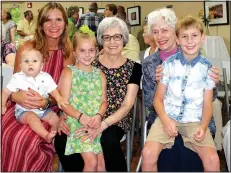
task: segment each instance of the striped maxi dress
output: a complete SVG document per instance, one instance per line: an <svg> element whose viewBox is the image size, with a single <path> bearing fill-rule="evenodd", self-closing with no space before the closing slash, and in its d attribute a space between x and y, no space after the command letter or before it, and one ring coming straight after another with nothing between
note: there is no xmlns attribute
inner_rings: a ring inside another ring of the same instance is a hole
<svg viewBox="0 0 231 173"><path fill-rule="evenodd" d="M24 125L18 122L15 117L14 112L15 107L15 103L8 101L7 106L7 112L2 116L1 123L1 169L2 172L17 172L21 171L26 172L48 172L52 171L52 163L55 152L54 145L51 143L49 144L30 129L29 125ZM53 78L57 84L63 68L63 57L62 50L58 50L52 51L48 62L44 64L43 71L48 72ZM49 124L42 120L44 126L48 131L50 127ZM52 109L57 113L57 106Z"/></svg>

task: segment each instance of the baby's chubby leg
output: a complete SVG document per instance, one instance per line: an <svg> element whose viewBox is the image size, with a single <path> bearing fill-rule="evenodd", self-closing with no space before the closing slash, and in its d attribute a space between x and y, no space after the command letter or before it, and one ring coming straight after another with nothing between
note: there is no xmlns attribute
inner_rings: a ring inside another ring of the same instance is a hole
<svg viewBox="0 0 231 173"><path fill-rule="evenodd" d="M56 113L52 111L50 111L41 119L47 122L51 125L51 131L57 131L60 120L60 119Z"/></svg>
<svg viewBox="0 0 231 173"><path fill-rule="evenodd" d="M20 120L20 121L22 124L26 124L29 125L30 128L41 137L43 138L49 143L51 142L55 135L56 133L53 135L50 135L50 134L44 127L40 119L36 113L29 111L28 112L24 112ZM50 136L54 136L52 137Z"/></svg>
<svg viewBox="0 0 231 173"><path fill-rule="evenodd" d="M52 111L48 112L42 119L43 120L50 124L51 125L51 129L47 137L49 140L52 140L55 136L57 132L58 127L60 120L60 119L56 113Z"/></svg>

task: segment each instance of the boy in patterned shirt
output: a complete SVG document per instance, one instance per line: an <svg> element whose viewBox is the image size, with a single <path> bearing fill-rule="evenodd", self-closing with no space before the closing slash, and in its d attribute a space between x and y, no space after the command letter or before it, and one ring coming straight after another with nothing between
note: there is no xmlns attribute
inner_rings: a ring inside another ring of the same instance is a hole
<svg viewBox="0 0 231 173"><path fill-rule="evenodd" d="M203 24L201 20L188 15L179 20L176 26L176 33L178 38L178 42L181 47L181 51L169 57L163 64L163 78L159 81L153 104L158 116L151 128L147 140L148 144L146 144L143 154L144 159L142 167L142 171L157 171L157 162L159 155L163 148L170 148L173 146L175 137L180 133L182 136L185 146L194 151L198 154L202 161L203 165L205 171L220 171L220 167L219 158L216 151L215 145L210 132L208 129L208 125L212 115L212 101L213 89L215 85L214 81L208 76L208 71L212 66L204 56L200 52L200 48L204 40L205 36L203 29ZM152 161L147 162L147 155L152 155ZM150 154L151 151L154 154Z"/></svg>

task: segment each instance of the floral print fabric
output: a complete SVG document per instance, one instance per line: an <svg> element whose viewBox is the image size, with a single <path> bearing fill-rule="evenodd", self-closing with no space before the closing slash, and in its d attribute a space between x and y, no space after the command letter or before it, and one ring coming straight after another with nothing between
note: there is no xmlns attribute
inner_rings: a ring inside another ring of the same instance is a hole
<svg viewBox="0 0 231 173"><path fill-rule="evenodd" d="M94 60L93 65L99 68L105 73L107 81L107 103L108 105L105 118L109 116L118 110L121 106L126 94L127 90L127 86L128 84L133 71L134 64L135 62L128 59L127 60L123 65L118 68L111 68L109 69L101 64L99 61L95 61ZM130 130L132 119L132 114L133 110L131 111L130 111L128 115L118 123L118 126L122 128L126 133Z"/></svg>
<svg viewBox="0 0 231 173"><path fill-rule="evenodd" d="M96 115L97 114L101 106L102 100L102 82L100 74L100 69L93 67L93 71L91 72L84 72L71 65L67 66L72 72L72 86L70 95L69 102L75 109L87 115L92 116ZM69 155L75 153L89 152L93 152L96 154L102 152L102 148L100 142L100 136L98 136L90 145L89 140L83 142L79 141L82 139L77 138L75 133L74 132L79 128L83 126L74 118L70 116L68 116L66 121L70 128L70 134L67 138L66 148L65 151L65 155Z"/></svg>

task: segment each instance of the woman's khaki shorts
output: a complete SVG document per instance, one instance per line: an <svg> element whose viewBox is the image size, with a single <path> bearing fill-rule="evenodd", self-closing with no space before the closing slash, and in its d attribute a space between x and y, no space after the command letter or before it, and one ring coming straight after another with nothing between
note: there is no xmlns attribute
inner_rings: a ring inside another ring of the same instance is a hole
<svg viewBox="0 0 231 173"><path fill-rule="evenodd" d="M206 133L203 141L199 142L195 141L194 136L194 134L199 126L200 126L200 122L196 123L182 123L176 122L176 126L179 134L181 134L182 137L184 142L184 145L188 148L194 151L195 151L192 146L192 144L196 145L197 146L206 146L211 147L216 149L215 144L212 137L210 132L208 128L206 131ZM165 144L165 147L163 148L171 148L174 144L175 137L170 137L165 133L163 128L162 123L158 117L157 117L150 130L147 139L147 141L155 141L159 143Z"/></svg>

